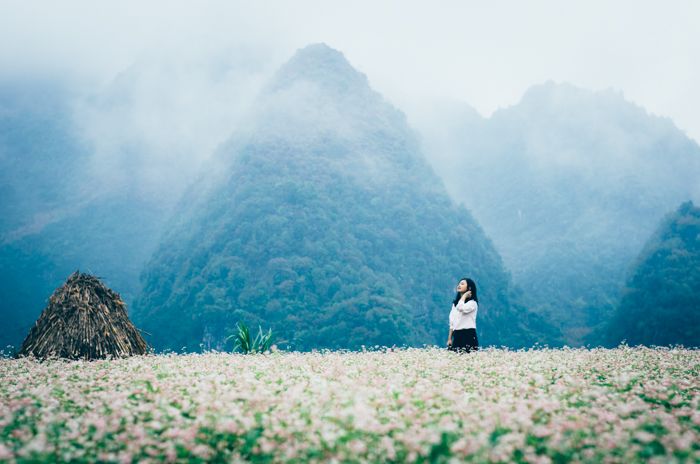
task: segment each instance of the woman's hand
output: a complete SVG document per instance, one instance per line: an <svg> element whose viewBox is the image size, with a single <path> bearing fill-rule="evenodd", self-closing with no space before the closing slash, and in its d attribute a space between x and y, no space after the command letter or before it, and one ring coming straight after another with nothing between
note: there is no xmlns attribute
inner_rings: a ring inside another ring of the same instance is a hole
<svg viewBox="0 0 700 464"><path fill-rule="evenodd" d="M452 344L452 340L451 337L450 338L449 337L447 341L447 345L449 348Z"/></svg>
<svg viewBox="0 0 700 464"><path fill-rule="evenodd" d="M462 294L461 300L462 302L466 301L467 298L471 297L471 292L470 290Z"/></svg>

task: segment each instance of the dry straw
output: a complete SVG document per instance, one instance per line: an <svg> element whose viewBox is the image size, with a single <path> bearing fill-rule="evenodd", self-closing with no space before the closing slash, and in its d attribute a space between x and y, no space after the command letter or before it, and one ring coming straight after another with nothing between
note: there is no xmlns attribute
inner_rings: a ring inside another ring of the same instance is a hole
<svg viewBox="0 0 700 464"><path fill-rule="evenodd" d="M68 277L68 281L57 289L49 299L49 303L30 331L17 355L44 358L56 356L62 358L88 360L146 354L148 346L136 327L129 320L125 305L118 294L107 287L96 277L77 271Z"/></svg>

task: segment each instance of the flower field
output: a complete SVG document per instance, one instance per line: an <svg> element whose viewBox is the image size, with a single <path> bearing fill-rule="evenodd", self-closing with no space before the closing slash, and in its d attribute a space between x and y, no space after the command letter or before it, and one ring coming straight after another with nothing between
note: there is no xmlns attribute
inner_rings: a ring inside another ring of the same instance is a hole
<svg viewBox="0 0 700 464"><path fill-rule="evenodd" d="M92 362L0 360L0 462L62 461L83 462L461 462L700 462L700 350L632 348L622 347L615 349L544 349L521 351L493 349L462 355L433 348L358 352L276 353L261 355L242 355L223 353L157 355Z"/></svg>

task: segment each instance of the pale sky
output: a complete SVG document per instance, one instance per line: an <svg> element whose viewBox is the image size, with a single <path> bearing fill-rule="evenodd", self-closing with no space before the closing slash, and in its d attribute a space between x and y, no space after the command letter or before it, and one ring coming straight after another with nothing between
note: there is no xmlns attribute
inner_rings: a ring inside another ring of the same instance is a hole
<svg viewBox="0 0 700 464"><path fill-rule="evenodd" d="M446 97L469 103L486 117L498 108L516 104L527 88L550 79L593 90L613 88L654 114L671 117L679 128L700 142L700 1L493 1L489 2L451 1L222 1L112 1L0 1L0 72L42 70L92 81L108 81L138 60L187 57L189 64L221 57L249 62L254 71L263 73L274 69L304 45L321 41L343 52L351 64L367 75L374 88L401 107L400 102Z"/></svg>

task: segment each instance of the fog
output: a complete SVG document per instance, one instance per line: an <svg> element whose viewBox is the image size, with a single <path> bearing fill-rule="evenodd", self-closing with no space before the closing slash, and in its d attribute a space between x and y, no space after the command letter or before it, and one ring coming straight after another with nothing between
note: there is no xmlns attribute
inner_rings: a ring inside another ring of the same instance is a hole
<svg viewBox="0 0 700 464"><path fill-rule="evenodd" d="M91 95L114 91L113 87L123 85L125 94L104 120L89 118L97 124L93 134L105 137L102 127L116 117L128 117L132 121L120 133L133 129L147 143L161 147L163 138L182 138L186 146L200 146L197 156L204 156L213 139L219 138L261 81L302 46L320 41L342 51L356 68L367 74L373 87L408 112L417 104L440 97L467 102L484 115L516 103L530 86L551 79L594 90L614 88L652 113L669 117L690 136L700 140L700 90L694 83L700 81L700 32L696 26L700 16L700 5L695 1L655 2L581 2L565 5L555 1L515 2L441 2L438 8L431 2L354 2L346 4L322 2L169 2L116 2L95 4L89 1L31 2L3 2L0 8L0 68L4 74L42 72L72 80Z"/></svg>
<svg viewBox="0 0 700 464"><path fill-rule="evenodd" d="M700 29L700 4L694 1L658 2L490 2L351 2L148 2L5 2L0 3L0 124L0 164L17 170L0 173L1 243L10 245L6 270L27 259L26 275L48 267L38 256L56 265L43 282L46 293L63 279L65 271L85 262L114 279L130 299L139 293L138 276L156 246L171 209L205 166L225 178L227 164L211 154L235 151L223 149L251 128L304 144L304 131L317 136L323 127L352 142L354 134L392 129L402 110L416 134L400 134L413 143L415 137L455 201L466 204L504 259L505 266L526 291L535 273L560 293L546 296L551 305L588 311L586 295L594 286L606 295L594 304L599 313L611 311L629 266L661 217L687 199L700 200L700 106ZM344 99L342 83L327 96L301 85L275 95L269 87L279 69L300 49L313 43L324 43L344 54L352 68L339 70L341 81L358 70L386 101L364 108L361 98ZM358 174L379 177L398 159L384 165L357 140ZM44 85L52 111L42 111L42 91L21 105L12 97L15 87L37 88ZM573 327L569 341L580 344L594 321L558 319ZM26 295L39 295L26 307L39 308L44 294L27 284ZM406 162L415 154L413 145L391 151ZM464 184L464 172L478 172L478 182ZM40 237L42 230L67 221Z"/></svg>

